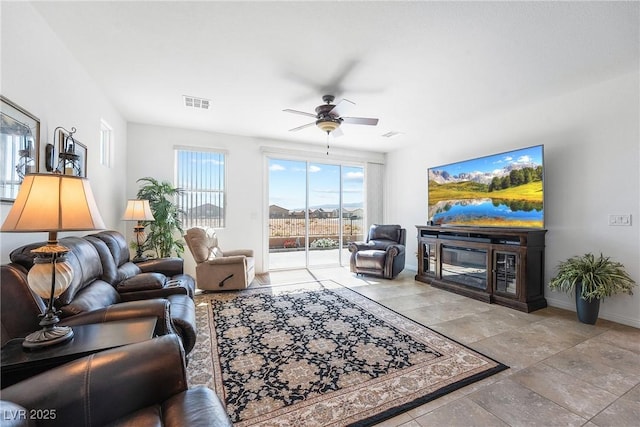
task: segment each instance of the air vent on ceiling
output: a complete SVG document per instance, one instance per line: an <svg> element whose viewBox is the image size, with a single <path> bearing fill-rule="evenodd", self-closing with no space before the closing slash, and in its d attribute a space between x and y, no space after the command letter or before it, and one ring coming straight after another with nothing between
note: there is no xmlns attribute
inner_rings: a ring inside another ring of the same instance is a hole
<svg viewBox="0 0 640 427"><path fill-rule="evenodd" d="M394 137L402 134L402 132L394 131L390 131L386 133L381 135L383 137L388 138L392 138Z"/></svg>
<svg viewBox="0 0 640 427"><path fill-rule="evenodd" d="M183 98L185 107L192 108L208 110L210 107L210 100L191 96L183 95Z"/></svg>

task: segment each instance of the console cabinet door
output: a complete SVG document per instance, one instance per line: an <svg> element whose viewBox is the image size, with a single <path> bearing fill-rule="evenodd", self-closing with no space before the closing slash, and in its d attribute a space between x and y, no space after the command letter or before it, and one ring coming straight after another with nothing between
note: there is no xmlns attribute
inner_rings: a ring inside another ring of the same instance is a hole
<svg viewBox="0 0 640 427"><path fill-rule="evenodd" d="M437 266L436 257L437 251L436 247L437 245L435 240L427 239L420 239L419 243L420 247L418 252L419 260L419 269L420 267L419 275L425 276L436 276L436 271Z"/></svg>
<svg viewBox="0 0 640 427"><path fill-rule="evenodd" d="M493 287L495 293L513 297L518 297L518 273L520 266L520 258L519 254L513 252L499 251L494 251L493 262L493 274L494 280Z"/></svg>

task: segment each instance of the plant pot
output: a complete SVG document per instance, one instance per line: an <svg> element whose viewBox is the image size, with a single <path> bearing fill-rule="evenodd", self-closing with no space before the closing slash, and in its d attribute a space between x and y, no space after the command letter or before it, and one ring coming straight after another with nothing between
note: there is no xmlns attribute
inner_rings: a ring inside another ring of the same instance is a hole
<svg viewBox="0 0 640 427"><path fill-rule="evenodd" d="M578 282L575 289L576 291L576 310L578 318L580 322L593 325L597 322L598 316L600 303L600 299L594 299L590 301L581 298L581 293L582 283Z"/></svg>

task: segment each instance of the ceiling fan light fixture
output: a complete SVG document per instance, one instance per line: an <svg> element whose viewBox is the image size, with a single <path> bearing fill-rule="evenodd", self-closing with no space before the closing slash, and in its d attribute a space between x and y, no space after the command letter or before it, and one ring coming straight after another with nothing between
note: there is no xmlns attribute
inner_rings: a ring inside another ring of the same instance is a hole
<svg viewBox="0 0 640 427"><path fill-rule="evenodd" d="M340 125L340 119L334 118L323 118L325 119L320 119L316 121L316 126L326 133L330 133L336 130Z"/></svg>

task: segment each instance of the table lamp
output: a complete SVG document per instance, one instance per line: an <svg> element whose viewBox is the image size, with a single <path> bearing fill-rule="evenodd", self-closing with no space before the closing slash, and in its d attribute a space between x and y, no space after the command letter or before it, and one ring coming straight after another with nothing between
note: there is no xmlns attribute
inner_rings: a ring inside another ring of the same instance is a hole
<svg viewBox="0 0 640 427"><path fill-rule="evenodd" d="M98 209L88 180L84 178L57 174L26 174L20 187L17 197L0 230L4 232L49 232L47 244L32 251L36 256L33 267L29 271L27 279L30 288L43 299L48 300L47 308L39 324L43 328L27 336L23 343L24 348L35 349L44 348L70 340L73 336L73 331L69 326L61 327L55 325L59 322L58 313L54 306L54 300L68 288L73 278L72 266L66 262L66 254L70 249L58 244L57 232L62 231L83 231L106 228Z"/></svg>
<svg viewBox="0 0 640 427"><path fill-rule="evenodd" d="M136 237L136 255L133 259L133 262L139 262L147 260L147 257L143 255L143 247L147 237L145 233L145 226L141 223L144 221L154 221L155 219L150 209L149 200L132 199L134 200L128 200L126 208L122 219L128 221L137 221L137 224L134 228L134 233Z"/></svg>

